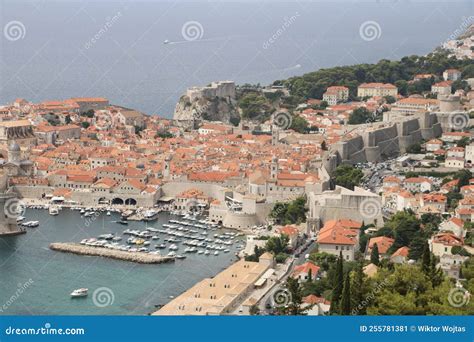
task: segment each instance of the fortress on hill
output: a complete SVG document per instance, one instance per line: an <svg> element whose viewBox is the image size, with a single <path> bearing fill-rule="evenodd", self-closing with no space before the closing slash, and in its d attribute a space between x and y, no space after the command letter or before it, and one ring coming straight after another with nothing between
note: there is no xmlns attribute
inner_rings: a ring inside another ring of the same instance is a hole
<svg viewBox="0 0 474 342"><path fill-rule="evenodd" d="M220 81L218 82L212 82L209 86L201 87L192 87L187 89L186 94L189 98L190 101L194 101L198 99L203 98L212 99L216 97L223 98L235 98L236 93L235 84L233 81Z"/></svg>

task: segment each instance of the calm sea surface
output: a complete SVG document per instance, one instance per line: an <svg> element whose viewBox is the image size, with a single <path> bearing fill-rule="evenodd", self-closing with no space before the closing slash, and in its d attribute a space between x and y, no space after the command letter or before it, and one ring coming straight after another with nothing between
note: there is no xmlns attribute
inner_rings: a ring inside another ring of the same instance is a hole
<svg viewBox="0 0 474 342"><path fill-rule="evenodd" d="M20 21L20 35L0 36L0 104L8 103L19 97L35 101L82 96L105 96L114 103L138 109L147 113L170 117L179 97L188 86L205 85L214 80L233 80L239 83L266 83L326 67L378 61L383 58L396 59L412 54L426 54L444 41L464 24L471 23L474 12L473 1L467 0L436 1L420 0L383 0L351 1L347 0L285 1L117 1L3 0L0 4L0 23L2 28L12 21ZM369 30L364 31L364 40L360 33L361 26L375 28L375 34ZM167 39L172 44L162 44Z"/></svg>

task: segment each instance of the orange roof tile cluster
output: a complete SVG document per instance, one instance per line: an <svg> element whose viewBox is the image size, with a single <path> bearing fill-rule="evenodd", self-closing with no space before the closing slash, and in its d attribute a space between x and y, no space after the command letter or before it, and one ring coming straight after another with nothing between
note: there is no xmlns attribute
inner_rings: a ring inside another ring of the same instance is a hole
<svg viewBox="0 0 474 342"><path fill-rule="evenodd" d="M448 246L462 246L464 241L460 238L451 233L438 233L440 234L436 234L433 238L433 243L437 243L442 244Z"/></svg>
<svg viewBox="0 0 474 342"><path fill-rule="evenodd" d="M342 219L340 220L331 220L326 222L323 227L320 231L318 237L318 243L322 244L355 245L357 243L360 229L363 223L347 219Z"/></svg>
<svg viewBox="0 0 474 342"><path fill-rule="evenodd" d="M311 269L311 271L312 277L316 277L319 273L320 267L311 262L308 261L303 264L296 266L292 274L292 277L296 277L300 275L301 274L308 274Z"/></svg>
<svg viewBox="0 0 474 342"><path fill-rule="evenodd" d="M377 244L378 250L380 254L386 254L388 250L392 245L394 243L394 239L388 237L382 236L378 236L380 237L374 237L369 240L368 245L368 252L369 254L372 250L375 244Z"/></svg>

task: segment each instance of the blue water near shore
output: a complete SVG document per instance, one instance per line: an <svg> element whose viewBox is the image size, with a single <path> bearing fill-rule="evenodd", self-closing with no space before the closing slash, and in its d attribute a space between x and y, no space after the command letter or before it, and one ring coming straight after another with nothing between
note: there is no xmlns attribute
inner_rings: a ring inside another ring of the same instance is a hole
<svg viewBox="0 0 474 342"><path fill-rule="evenodd" d="M3 0L1 6L0 25L2 29L10 21L20 21L24 26L24 38L12 42L0 35L0 104L10 103L19 96L36 102L48 99L61 99L80 96L103 96L118 104L170 118L177 100L188 86L204 85L216 80L233 80L241 84L259 82L263 84L331 66L375 62L383 58L395 60L407 55L428 53L472 21L466 20L474 13L473 0L375 0L353 1L348 0L284 1L196 1L130 0L120 1L90 0L72 1L42 0ZM199 40L190 42L183 39L182 28L185 23L195 21L201 25ZM375 22L380 26L376 37L369 41L362 39L358 30L364 22ZM163 45L164 40L180 43Z"/></svg>
<svg viewBox="0 0 474 342"><path fill-rule="evenodd" d="M95 220L81 218L79 211L62 210L58 216L50 216L46 210L36 210L28 209L26 213L27 220L37 220L42 223L38 228L28 229L28 234L0 239L0 315L12 314L31 315L118 315L122 314L135 315L147 314L156 310L155 305L163 304L169 301L171 296L177 296L204 278L213 276L235 261L236 244L230 247L230 253L221 253L217 256L207 256L188 253L186 259L172 263L153 265L140 264L97 257L90 257L51 251L48 247L51 242L78 242L85 238L96 237L101 234L110 233L119 234L128 228L145 230L146 222L130 222L128 226L123 226L113 222L119 218L117 213L112 216L101 215ZM101 287L110 288L114 298L112 304L104 307L95 306L92 298L93 291ZM72 290L81 287L89 288L89 297L72 300L69 295ZM158 220L147 225L157 228L168 221L169 215L163 212ZM152 245L163 242L166 235L159 234L160 240L152 240ZM12 298L19 288L25 288L17 298ZM180 254L184 254L183 247L178 244ZM209 231L209 238L214 234L219 231ZM125 244L127 236L120 242ZM30 281L31 285L22 286ZM90 224L86 228L86 219Z"/></svg>

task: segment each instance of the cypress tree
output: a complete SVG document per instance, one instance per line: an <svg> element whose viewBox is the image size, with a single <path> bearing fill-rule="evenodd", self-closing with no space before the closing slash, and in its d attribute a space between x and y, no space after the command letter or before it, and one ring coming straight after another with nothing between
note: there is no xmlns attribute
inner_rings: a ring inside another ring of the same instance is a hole
<svg viewBox="0 0 474 342"><path fill-rule="evenodd" d="M343 315L350 315L351 311L351 301L350 280L350 272L347 272L346 277L345 275L345 280L342 294L340 308L340 313Z"/></svg>
<svg viewBox="0 0 474 342"><path fill-rule="evenodd" d="M366 315L366 305L361 305L364 300L365 293L364 278L363 267L363 263L359 262L356 267L354 271L354 275L353 280L351 287L352 307L357 309L357 315ZM360 309L359 307L360 304Z"/></svg>
<svg viewBox="0 0 474 342"><path fill-rule="evenodd" d="M429 249L428 243L425 242L425 243L422 256L422 263L421 268L424 274L428 275L430 274L431 262L431 253Z"/></svg>
<svg viewBox="0 0 474 342"><path fill-rule="evenodd" d="M307 282L310 283L312 282L312 269L310 268L308 272L308 277Z"/></svg>
<svg viewBox="0 0 474 342"><path fill-rule="evenodd" d="M380 262L379 252L377 244L375 243L372 248L370 259L371 263L372 263L378 266Z"/></svg>
<svg viewBox="0 0 474 342"><path fill-rule="evenodd" d="M444 279L444 275L441 269L437 267L436 266L436 258L431 252L430 272L429 277L431 281L433 287L437 287L438 286L442 283Z"/></svg>
<svg viewBox="0 0 474 342"><path fill-rule="evenodd" d="M338 312L339 304L343 288L344 277L343 272L343 261L342 250L339 257L337 261L335 276L334 281L334 285L332 294L330 312L332 313L336 313Z"/></svg>

